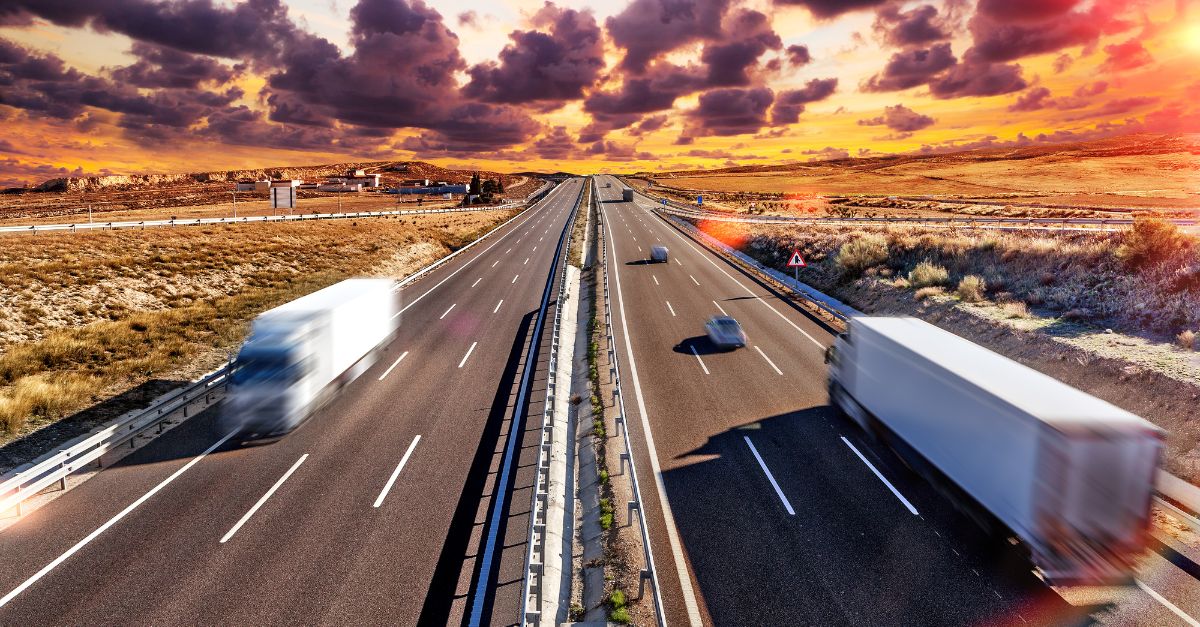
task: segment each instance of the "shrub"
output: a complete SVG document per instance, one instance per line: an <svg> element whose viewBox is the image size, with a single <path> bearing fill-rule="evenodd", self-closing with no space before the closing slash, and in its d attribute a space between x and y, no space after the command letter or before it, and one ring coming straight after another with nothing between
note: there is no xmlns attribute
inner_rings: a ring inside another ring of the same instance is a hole
<svg viewBox="0 0 1200 627"><path fill-rule="evenodd" d="M966 275L960 281L957 287L956 292L957 296L962 300L966 302L978 302L982 300L986 289L986 282L982 277L975 275Z"/></svg>
<svg viewBox="0 0 1200 627"><path fill-rule="evenodd" d="M1021 301L1012 301L1002 304L1002 310L1007 318L1030 318L1031 316L1025 303Z"/></svg>
<svg viewBox="0 0 1200 627"><path fill-rule="evenodd" d="M1195 248L1196 239L1183 233L1173 224L1161 219L1152 217L1136 217L1132 228L1124 237L1123 243L1119 245L1115 253L1117 258L1131 268L1139 268L1162 263L1173 258L1192 252Z"/></svg>
<svg viewBox="0 0 1200 627"><path fill-rule="evenodd" d="M926 260L917 264L912 271L909 272L908 279L911 285L917 288L939 286L946 284L949 279L948 271L943 267Z"/></svg>
<svg viewBox="0 0 1200 627"><path fill-rule="evenodd" d="M844 244L840 249L835 259L836 264L846 276L857 277L867 268L881 264L888 259L888 249L886 240L880 235L864 235Z"/></svg>
<svg viewBox="0 0 1200 627"><path fill-rule="evenodd" d="M1195 349L1196 343L1196 334L1190 330L1185 330L1177 335L1176 338L1177 344L1182 348L1189 350Z"/></svg>
<svg viewBox="0 0 1200 627"><path fill-rule="evenodd" d="M917 300L924 300L932 296L944 294L944 288L937 286L930 286L928 287L924 287L919 289L914 292L914 298Z"/></svg>

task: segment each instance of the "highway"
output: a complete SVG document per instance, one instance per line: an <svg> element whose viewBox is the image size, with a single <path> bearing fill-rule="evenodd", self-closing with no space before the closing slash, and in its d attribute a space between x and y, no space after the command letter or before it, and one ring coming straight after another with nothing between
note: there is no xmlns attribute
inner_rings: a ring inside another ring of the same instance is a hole
<svg viewBox="0 0 1200 627"><path fill-rule="evenodd" d="M832 330L650 213L651 202L619 202L621 185L614 177L598 177L604 233L609 240L610 287L626 404L669 624L763 625L1048 624L1079 623L1097 608L1070 604L1022 568L1011 552L993 545L941 495L910 472L895 456L834 414L827 401L824 349L834 340ZM739 319L750 339L747 348L717 353L704 336L704 321L721 312ZM671 261L666 264L646 264L652 244L669 246ZM1160 608L1150 615L1168 622L1178 620Z"/></svg>
<svg viewBox="0 0 1200 627"><path fill-rule="evenodd" d="M296 431L272 443L244 445L213 429L210 411L191 419L60 498L35 511L0 534L0 624L441 624L461 622L467 614L488 512L504 445L514 415L540 414L545 373L531 372L527 407L513 407L526 368L536 339L533 334L558 241L582 189L582 179L572 179L485 241L401 290L400 330L377 363ZM500 529L493 573L504 574L524 555L524 538L508 536ZM524 521L509 519L528 508L528 492L510 500L501 520L506 528L524 529ZM514 621L517 584L495 601L496 622ZM500 494L520 487L519 471ZM491 623L493 602L487 600L483 623Z"/></svg>

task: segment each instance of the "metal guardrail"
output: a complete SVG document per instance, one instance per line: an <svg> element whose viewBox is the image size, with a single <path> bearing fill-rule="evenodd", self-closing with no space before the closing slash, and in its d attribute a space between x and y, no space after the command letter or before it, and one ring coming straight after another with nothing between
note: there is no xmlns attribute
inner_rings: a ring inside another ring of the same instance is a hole
<svg viewBox="0 0 1200 627"><path fill-rule="evenodd" d="M691 218L717 221L768 224L799 224L826 225L849 224L853 225L898 224L943 227L1025 229L1079 231L1092 231L1115 230L1132 226L1134 218L1028 218L1006 217L887 217L842 218L838 217L768 216L742 216L701 209L665 198L652 196L630 186L639 195L654 203L660 211ZM1200 219L1165 219L1178 226L1200 226Z"/></svg>
<svg viewBox="0 0 1200 627"><path fill-rule="evenodd" d="M137 443L133 439L155 426L161 432L163 422L181 408L186 419L190 404L202 398L206 408L219 399L224 390L231 365L227 364L187 386L180 388L157 399L147 408L132 412L112 423L68 443L63 447L37 460L29 467L16 469L0 482L0 515L15 510L20 517L22 503L56 483L65 491L67 477L94 462L98 468L103 455L127 443L132 447Z"/></svg>
<svg viewBox="0 0 1200 627"><path fill-rule="evenodd" d="M521 625L542 625L541 611L547 528L547 509L549 500L550 470L550 453L552 444L554 401L559 385L556 373L559 360L559 346L561 323L563 314L561 309L566 291L572 233L583 195L582 190L576 201L566 228L566 243L562 251L562 265L557 293L548 364L547 388L544 406L529 521L528 544L521 610ZM571 381L561 382L565 387L564 393L569 394ZM567 346L570 361L574 346Z"/></svg>
<svg viewBox="0 0 1200 627"><path fill-rule="evenodd" d="M651 583L658 627L665 627L666 620L647 522L645 518L642 497L627 422L627 414L621 383L618 351L612 324L608 272L607 239L604 235L603 214L599 207L599 194L593 177L592 181L593 201L596 210L599 235L597 239L601 248L598 256L603 272L603 292L605 329L608 346L608 355L611 366L610 372L619 406L619 412L615 422L622 434L625 452L621 454L621 460L628 463L633 499L627 505L628 516L637 510L646 567L641 571L639 597L644 596L644 585L648 579Z"/></svg>
<svg viewBox="0 0 1200 627"><path fill-rule="evenodd" d="M341 212L260 216L225 217L207 218L77 223L18 225L0 226L0 233L30 233L34 235L40 232L67 231L74 233L83 230L104 230L172 226L193 226L219 224L237 224L261 222L280 222L398 216L473 212L512 209L531 202L528 199L524 201L492 206L417 210L407 210L364 212Z"/></svg>

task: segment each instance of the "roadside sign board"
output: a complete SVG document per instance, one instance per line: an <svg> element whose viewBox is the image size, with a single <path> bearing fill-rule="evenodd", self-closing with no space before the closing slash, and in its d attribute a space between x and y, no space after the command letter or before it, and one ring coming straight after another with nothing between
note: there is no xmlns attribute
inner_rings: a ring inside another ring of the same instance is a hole
<svg viewBox="0 0 1200 627"><path fill-rule="evenodd" d="M807 265L799 250L795 249L788 262L787 267L799 268L806 267Z"/></svg>
<svg viewBox="0 0 1200 627"><path fill-rule="evenodd" d="M660 200L661 205L666 206L668 201L665 198Z"/></svg>
<svg viewBox="0 0 1200 627"><path fill-rule="evenodd" d="M271 187L270 192L271 208L275 209L280 208L293 209L296 205L296 189L289 186L287 187Z"/></svg>
<svg viewBox="0 0 1200 627"><path fill-rule="evenodd" d="M702 196L698 195L697 198L697 205L702 205L703 203L703 201Z"/></svg>

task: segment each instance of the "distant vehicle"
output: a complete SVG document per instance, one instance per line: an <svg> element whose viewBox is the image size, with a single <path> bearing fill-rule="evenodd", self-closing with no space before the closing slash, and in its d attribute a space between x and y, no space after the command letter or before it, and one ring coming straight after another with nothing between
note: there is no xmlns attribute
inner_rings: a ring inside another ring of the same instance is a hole
<svg viewBox="0 0 1200 627"><path fill-rule="evenodd" d="M1002 537L1019 539L1046 580L1055 584L1103 584L1129 581L1134 561L1146 546L1154 478L1162 450L1163 432L1148 421L916 318L855 317L827 354L831 403L863 428L886 440L912 468L942 489L983 527Z"/></svg>
<svg viewBox="0 0 1200 627"><path fill-rule="evenodd" d="M706 333L709 339L716 347L730 350L746 346L747 337L740 324L732 317L720 315L711 317L706 324Z"/></svg>
<svg viewBox="0 0 1200 627"><path fill-rule="evenodd" d="M669 253L668 248L664 246L652 246L650 253L650 261L653 263L668 263Z"/></svg>
<svg viewBox="0 0 1200 627"><path fill-rule="evenodd" d="M235 360L220 421L222 429L248 435L273 436L291 431L338 389L358 376L373 363L376 354L394 333L397 307L393 281L384 279L348 279L263 313L252 321L251 332Z"/></svg>
<svg viewBox="0 0 1200 627"><path fill-rule="evenodd" d="M633 190L627 187L622 189L622 201L629 202L633 201L634 197L633 194Z"/></svg>
<svg viewBox="0 0 1200 627"><path fill-rule="evenodd" d="M606 188L611 188L611 182L606 182L604 186Z"/></svg>

